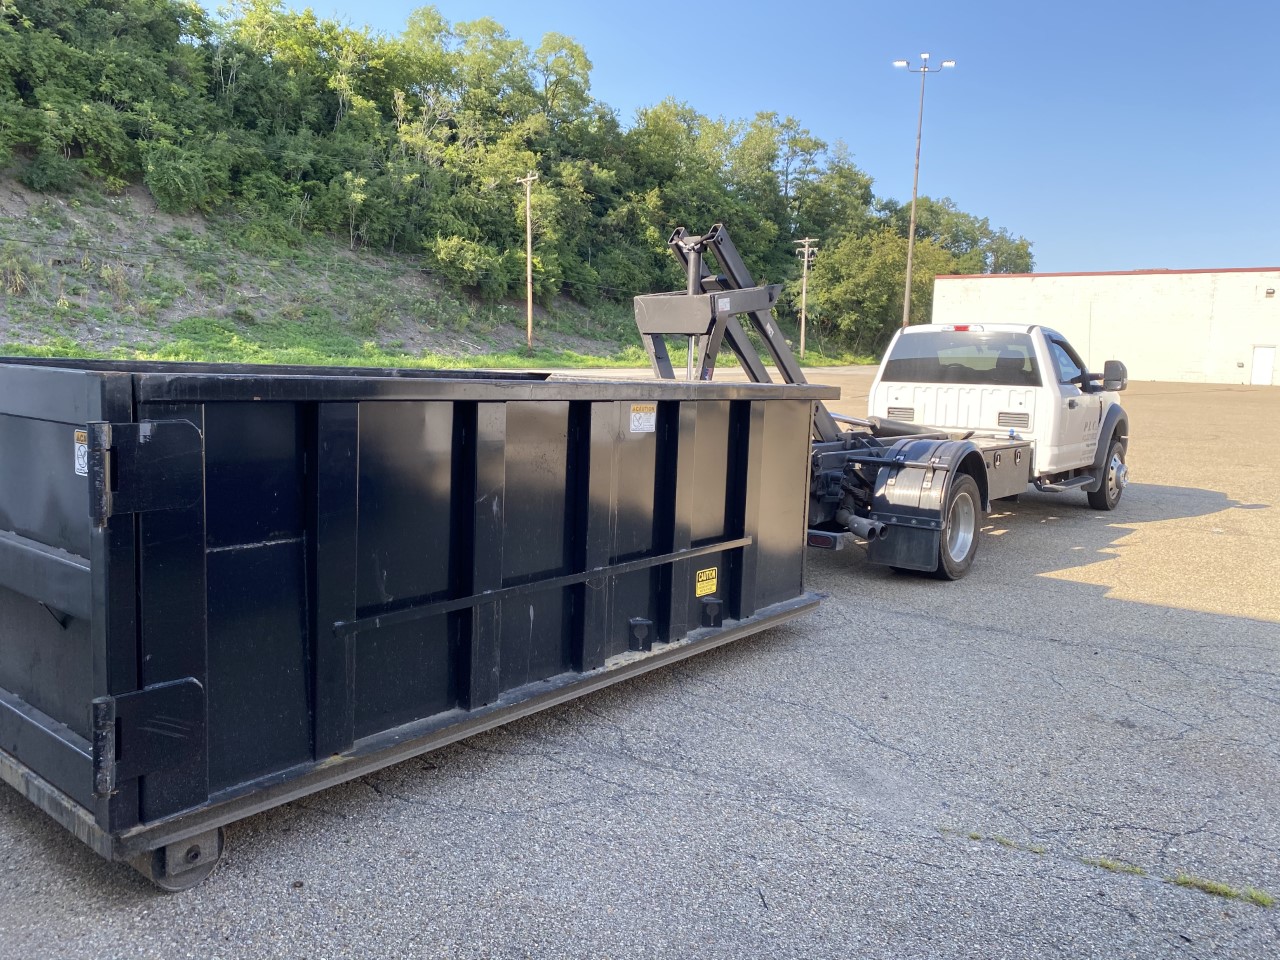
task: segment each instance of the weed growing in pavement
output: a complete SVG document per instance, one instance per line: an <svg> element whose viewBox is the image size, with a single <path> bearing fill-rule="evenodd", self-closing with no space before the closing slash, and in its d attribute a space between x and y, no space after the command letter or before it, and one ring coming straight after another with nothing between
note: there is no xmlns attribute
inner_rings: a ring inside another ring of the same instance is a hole
<svg viewBox="0 0 1280 960"><path fill-rule="evenodd" d="M1096 858L1082 858L1081 862L1087 865L1096 866L1111 872L1122 873L1142 876L1147 874L1143 867L1105 857Z"/></svg>
<svg viewBox="0 0 1280 960"><path fill-rule="evenodd" d="M1250 886L1236 888L1226 883L1181 872L1175 876L1156 878L1173 885L1196 890L1209 895L1246 902L1266 910L1276 906L1277 899L1269 892ZM975 841L989 841L1007 849L1042 855L1047 854L1047 848L1039 844L1023 844L998 834L985 835L977 831L966 831L938 824L937 831L945 836L963 837ZM1140 866L1108 857L1070 857L1083 864L1115 873L1141 877L1149 876L1148 871Z"/></svg>
<svg viewBox="0 0 1280 960"><path fill-rule="evenodd" d="M1223 882L1204 878L1182 872L1167 881L1178 886L1195 889L1207 894L1228 899L1242 900L1263 908L1272 908L1275 904L1275 898L1266 891L1251 887L1236 888Z"/></svg>
<svg viewBox="0 0 1280 960"><path fill-rule="evenodd" d="M1275 905L1276 899L1272 895L1265 891L1255 888L1246 886L1240 889L1240 894L1241 898L1258 906L1266 908L1270 908Z"/></svg>
<svg viewBox="0 0 1280 960"><path fill-rule="evenodd" d="M1235 899L1238 895L1238 891L1226 883L1198 877L1184 873L1180 873L1171 880L1176 885L1196 889L1212 895L1230 899Z"/></svg>

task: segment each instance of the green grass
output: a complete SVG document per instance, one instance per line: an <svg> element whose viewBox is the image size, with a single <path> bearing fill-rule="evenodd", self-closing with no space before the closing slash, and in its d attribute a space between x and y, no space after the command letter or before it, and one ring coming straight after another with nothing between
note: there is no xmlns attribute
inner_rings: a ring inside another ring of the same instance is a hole
<svg viewBox="0 0 1280 960"><path fill-rule="evenodd" d="M1142 867L1105 857L1083 858L1082 862L1088 865L1099 867L1112 872L1142 876L1147 873Z"/></svg>
<svg viewBox="0 0 1280 960"><path fill-rule="evenodd" d="M362 343L339 336L306 343L266 343L249 339L217 320L194 319L180 323L182 330L162 343L153 346L117 347L107 350L89 348L67 336L51 335L39 343L0 342L0 354L7 356L54 357L205 362L454 369L487 368L495 369L606 368L619 365L605 358L568 351L537 347L531 356L522 351L459 356L429 353L415 355L384 349L371 342Z"/></svg>
<svg viewBox="0 0 1280 960"><path fill-rule="evenodd" d="M268 237L255 222L232 213L179 222L135 209L130 200L89 190L67 197L41 199L26 217L0 218L0 229L31 242L0 244L0 314L9 324L1 350L8 355L230 362L241 363L462 368L649 368L649 361L636 330L632 303L603 302L589 307L563 300L541 305L535 319L533 353L523 349L524 302L483 302L444 286L422 271L420 257L348 252L345 243L292 231ZM804 368L873 362L872 358L817 349L812 337ZM687 347L677 338L669 338L668 348L678 377L684 373ZM726 348L716 362L726 372L739 364Z"/></svg>
<svg viewBox="0 0 1280 960"><path fill-rule="evenodd" d="M1048 847L1038 844L1021 844L1017 841L996 833L989 836L974 830L967 832L955 827L948 827L938 824L937 831L946 837L963 837L973 840L981 841L986 840L992 841L1008 850L1019 850L1027 854L1045 855L1048 851Z"/></svg>
<svg viewBox="0 0 1280 960"><path fill-rule="evenodd" d="M411 354L391 346L380 346L372 337L374 331L339 321L324 307L306 306L248 324L229 318L194 317L174 322L155 337L155 345L95 349L49 326L43 329L40 343L7 342L0 346L0 351L9 356L70 357L270 364L327 365L448 369L483 368L510 369L648 367L648 358L640 347L629 345L609 355L602 356L536 345L532 355L522 349L462 355L435 353ZM673 351L673 364L678 372L684 369L684 351ZM98 323L109 320L109 312L99 307L90 313Z"/></svg>
<svg viewBox="0 0 1280 960"><path fill-rule="evenodd" d="M1183 872L1178 874L1169 881L1175 885L1196 890L1214 896L1248 902L1262 908L1272 908L1275 904L1275 899L1269 892L1248 886L1237 888L1223 882L1200 877Z"/></svg>
<svg viewBox="0 0 1280 960"><path fill-rule="evenodd" d="M1257 906L1265 908L1270 908L1274 906L1276 902L1275 897L1265 891L1256 888L1245 886L1238 891L1241 898Z"/></svg>
<svg viewBox="0 0 1280 960"><path fill-rule="evenodd" d="M1195 889L1208 894L1230 899L1236 899L1240 893L1234 887L1222 882L1199 877L1184 873L1180 873L1173 878L1172 882L1178 886Z"/></svg>
<svg viewBox="0 0 1280 960"><path fill-rule="evenodd" d="M1267 891L1249 886L1235 887L1223 882L1181 872L1173 877L1159 877L1155 878L1174 885L1199 891L1205 894L1249 903L1260 908L1269 909L1276 905L1276 898ZM1042 855L1047 853L1047 848L1039 844L1024 844L998 834L986 835L977 831L964 832L960 829L938 824L935 829L944 836L966 837L974 841L990 841L1008 849ZM1071 857L1081 863L1114 873L1143 877L1148 877L1147 871L1140 866L1111 858L1101 857Z"/></svg>

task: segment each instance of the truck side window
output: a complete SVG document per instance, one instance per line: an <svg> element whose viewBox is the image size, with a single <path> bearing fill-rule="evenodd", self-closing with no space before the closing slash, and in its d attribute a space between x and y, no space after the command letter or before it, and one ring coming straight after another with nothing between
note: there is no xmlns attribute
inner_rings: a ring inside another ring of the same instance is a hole
<svg viewBox="0 0 1280 960"><path fill-rule="evenodd" d="M1084 368L1073 357L1064 344L1056 340L1049 340L1049 348L1058 372L1058 379L1061 384L1075 383L1085 389Z"/></svg>

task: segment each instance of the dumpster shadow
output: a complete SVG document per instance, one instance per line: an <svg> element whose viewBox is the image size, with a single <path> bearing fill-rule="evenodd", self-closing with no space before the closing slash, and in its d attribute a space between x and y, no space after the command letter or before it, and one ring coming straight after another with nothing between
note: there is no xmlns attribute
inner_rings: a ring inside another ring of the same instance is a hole
<svg viewBox="0 0 1280 960"><path fill-rule="evenodd" d="M485 944L487 956L520 952L535 924L541 954L619 956L634 942L662 955L709 956L704 934L748 957L770 952L753 934L767 920L790 952L820 956L867 933L860 917L906 916L921 936L981 955L1007 953L1008 930L971 919L1007 911L1046 918L1047 935L1081 926L1161 953L1167 914L1198 937L1201 917L1231 956L1266 956L1233 940L1268 913L1159 882L1180 872L1276 890L1278 718L1274 667L1280 652L1250 654L1274 628L1214 614L1187 614L1173 633L1142 604L1106 599L1098 587L1019 576L1046 599L1035 609L1010 601L982 570L950 587L980 587L939 604L929 581L890 576L898 605L867 603L868 577L851 577L845 554L824 554L817 577L832 583L832 599L813 615L243 821L230 830L227 860L206 884L182 895L155 895L125 867L107 865L11 790L0 795L0 861L15 866L0 886L0 927L12 930L0 956L109 955L99 944L145 944L165 955L283 956L282 939L296 938L298 954L323 937L328 955L441 953L440 941ZM1101 856L1139 865L1150 875L1140 879L1088 864ZM832 896L826 886L845 874L855 879ZM1032 941L1028 953L1053 953L1053 943ZM1235 709L1203 722L1229 696ZM927 613L912 607L920 596L933 597ZM1039 524L1040 505L1019 504ZM938 907L962 895L965 910Z"/></svg>
<svg viewBox="0 0 1280 960"><path fill-rule="evenodd" d="M830 600L815 615L735 642L689 660L242 821L229 828L228 856L207 885L184 897L199 904L202 890L311 887L343 872L376 882L379 863L396 862L416 872L429 856L448 857L488 834L563 816L567 823L607 802L662 807L672 782L693 777L727 785L727 795L755 790L753 750L780 762L774 742L788 744L789 729L805 730L817 716L856 740L864 768L855 791L870 792L868 769L880 776L874 790L888 798L901 777L902 796L887 806L885 816L921 816L917 779L866 761L878 754L892 768L896 732L878 727L891 709L870 703L866 664L887 657L880 647L880 617L917 624L921 643L938 644L954 634L992 630L993 642L1063 657L1072 650L1063 637L1085 637L1103 649L1117 638L1142 637L1152 658L1161 653L1146 633L1160 599L1117 598L1114 585L1071 579L1072 572L1170 560L1183 565L1193 555L1208 572L1178 580L1178 598L1184 609L1197 602L1197 579L1221 575L1224 557L1257 565L1257 524L1275 524L1276 509L1199 489L1134 483L1114 513L1090 511L1080 495L1025 494L1016 502L996 503L972 576L952 584L901 575L867 564L860 551L809 552L809 588L827 592ZM0 840L22 860L40 865L31 893L44 884L90 890L121 914L135 913L161 896L127 866L106 863L7 787L0 794ZM1233 637L1258 628L1259 615L1237 596L1234 617L1207 610L1183 619L1181 629L1201 637ZM1254 555L1242 554L1233 544L1241 530L1252 531ZM1137 572L1122 587L1156 596ZM638 769L658 782L643 794L632 781ZM1206 554L1203 540L1222 536L1225 555ZM1107 718L1123 734L1135 707ZM839 697L822 690L822 680L839 679ZM996 626L1013 612L1018 634ZM928 747L911 754L927 769ZM853 754L839 760L851 768Z"/></svg>
<svg viewBox="0 0 1280 960"><path fill-rule="evenodd" d="M62 888L70 879L76 888L93 889L95 898L102 897L109 906L127 908L145 904L163 894L127 864L109 862L98 855L7 784L0 784L0 849L11 862L38 864L40 869L24 869L19 881L28 887L30 902L39 902L48 883ZM20 877L16 869L9 877Z"/></svg>

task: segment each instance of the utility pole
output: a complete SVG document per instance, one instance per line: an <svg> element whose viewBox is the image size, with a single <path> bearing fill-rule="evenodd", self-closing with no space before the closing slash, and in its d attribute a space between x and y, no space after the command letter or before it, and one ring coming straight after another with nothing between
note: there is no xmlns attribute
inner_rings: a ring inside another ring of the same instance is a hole
<svg viewBox="0 0 1280 960"><path fill-rule="evenodd" d="M533 182L539 179L537 172L530 171L526 177L517 179L516 182L525 186L526 238L526 277L527 299L527 349L529 353L533 354L533 296L532 273L532 248L531 187Z"/></svg>
<svg viewBox="0 0 1280 960"><path fill-rule="evenodd" d="M892 65L921 75L921 82L915 157L915 163L909 228L906 273L902 327L908 327L910 320L913 262L916 222L916 213L925 87L927 75L955 65L955 60L944 60L939 67L930 68L928 62L930 57L930 53L921 53L921 66L913 69L906 60L895 60Z"/></svg>
<svg viewBox="0 0 1280 960"><path fill-rule="evenodd" d="M801 258L803 267L802 278L802 297L799 336L799 354L802 359L806 351L807 284L807 276L810 263L816 255L816 245L819 241L815 238L806 238L793 242L802 246L797 251L797 255Z"/></svg>

